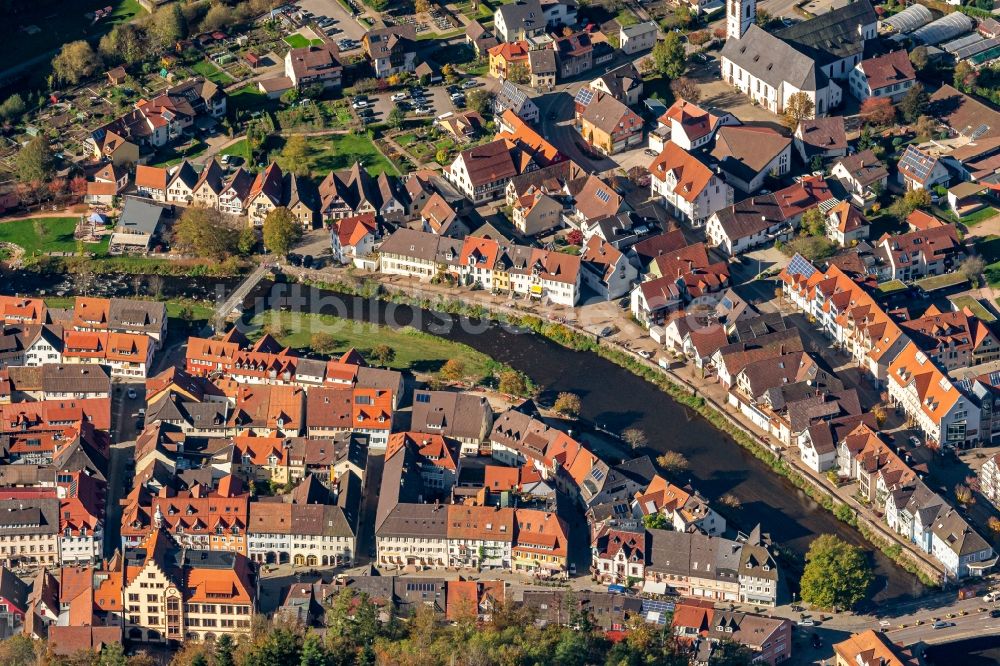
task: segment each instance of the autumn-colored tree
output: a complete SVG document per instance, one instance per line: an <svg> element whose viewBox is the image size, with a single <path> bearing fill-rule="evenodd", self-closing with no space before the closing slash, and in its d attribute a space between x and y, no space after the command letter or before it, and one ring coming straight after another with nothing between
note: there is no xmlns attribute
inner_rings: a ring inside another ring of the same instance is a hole
<svg viewBox="0 0 1000 666"><path fill-rule="evenodd" d="M554 410L565 416L571 417L575 417L579 415L581 407L581 401L578 395L567 392L563 392L558 395L553 406Z"/></svg>
<svg viewBox="0 0 1000 666"><path fill-rule="evenodd" d="M706 30L699 30L688 34L688 42L694 46L699 47L709 42L711 38L710 33Z"/></svg>
<svg viewBox="0 0 1000 666"><path fill-rule="evenodd" d="M887 126L893 124L896 118L896 111L890 99L883 97L870 97L861 104L859 115L866 124L878 126Z"/></svg>
<svg viewBox="0 0 1000 666"><path fill-rule="evenodd" d="M87 188L87 179L81 175L77 175L72 178L69 183L69 191L76 197L81 197L85 195Z"/></svg>
<svg viewBox="0 0 1000 666"><path fill-rule="evenodd" d="M700 98L700 91L698 87L692 80L683 76L670 82L670 87L675 97L693 103L697 103Z"/></svg>
<svg viewBox="0 0 1000 666"><path fill-rule="evenodd" d="M668 451L657 457L658 464L666 471L670 473L679 473L689 468L689 462L682 453L674 451Z"/></svg>
<svg viewBox="0 0 1000 666"><path fill-rule="evenodd" d="M978 75L977 70L966 60L961 60L956 66L954 70L953 81L955 87L964 92L969 92L976 86Z"/></svg>
<svg viewBox="0 0 1000 666"><path fill-rule="evenodd" d="M388 366L396 359L396 350L387 344L379 344L373 347L369 355L376 364L383 366Z"/></svg>
<svg viewBox="0 0 1000 666"><path fill-rule="evenodd" d="M794 131L802 120L812 118L815 110L815 105L811 98L804 92L796 92L790 96L786 102L782 122L790 130Z"/></svg>
<svg viewBox="0 0 1000 666"><path fill-rule="evenodd" d="M956 500L963 505L970 505L974 503L975 499L972 490L966 485L959 483L954 488Z"/></svg>
<svg viewBox="0 0 1000 666"><path fill-rule="evenodd" d="M310 341L310 348L317 353L325 355L329 355L336 351L339 343L337 339L330 333L319 331L312 335Z"/></svg>
<svg viewBox="0 0 1000 666"><path fill-rule="evenodd" d="M64 45L57 56L52 61L53 72L58 80L65 83L75 84L95 73L101 64L100 58L87 41L79 40Z"/></svg>
<svg viewBox="0 0 1000 666"><path fill-rule="evenodd" d="M428 13L431 9L431 4L430 0L415 0L414 5L414 11L417 13Z"/></svg>
<svg viewBox="0 0 1000 666"><path fill-rule="evenodd" d="M464 378L466 371L465 364L462 360L455 358L451 358L443 365L439 371L440 378L445 381L458 381Z"/></svg>
<svg viewBox="0 0 1000 666"><path fill-rule="evenodd" d="M512 370L506 370L500 374L499 378L498 387L499 391L510 395L525 396L529 393L529 384L526 376L522 373Z"/></svg>
<svg viewBox="0 0 1000 666"><path fill-rule="evenodd" d="M174 228L175 242L179 247L200 257L221 261L235 253L238 241L239 231L226 223L221 213L213 208L194 206L185 209Z"/></svg>
<svg viewBox="0 0 1000 666"><path fill-rule="evenodd" d="M994 517L996 516L991 516L988 521L988 526L990 530L997 534L1000 534L1000 518Z"/></svg>
<svg viewBox="0 0 1000 666"><path fill-rule="evenodd" d="M631 448L636 449L646 445L648 439L645 433L639 428L632 427L624 430L621 434L622 438Z"/></svg>
<svg viewBox="0 0 1000 666"><path fill-rule="evenodd" d="M719 27L714 29L712 33L714 38L718 40L725 40L727 37L727 31L725 27Z"/></svg>
<svg viewBox="0 0 1000 666"><path fill-rule="evenodd" d="M919 141L926 141L932 139L937 130L938 126L937 121L931 117L924 115L918 118L913 127Z"/></svg>

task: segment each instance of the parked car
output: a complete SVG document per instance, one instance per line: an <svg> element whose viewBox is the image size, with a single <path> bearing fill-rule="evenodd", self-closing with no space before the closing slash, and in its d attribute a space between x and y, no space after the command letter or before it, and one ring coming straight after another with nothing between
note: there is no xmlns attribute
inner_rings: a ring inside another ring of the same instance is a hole
<svg viewBox="0 0 1000 666"><path fill-rule="evenodd" d="M136 399L137 395L135 389L131 388L127 390L127 395L128 399L132 400Z"/></svg>
<svg viewBox="0 0 1000 666"><path fill-rule="evenodd" d="M808 627L812 627L816 625L816 622L812 619L808 618L799 621L797 626Z"/></svg>
<svg viewBox="0 0 1000 666"><path fill-rule="evenodd" d="M1000 609L994 609L989 612L990 619L991 618L1000 618Z"/></svg>
<svg viewBox="0 0 1000 666"><path fill-rule="evenodd" d="M908 440L912 446L917 447L921 446L922 444L921 440L915 435L910 435Z"/></svg>
<svg viewBox="0 0 1000 666"><path fill-rule="evenodd" d="M407 95L404 91L391 95L390 99L394 102L406 99Z"/></svg>
<svg viewBox="0 0 1000 666"><path fill-rule="evenodd" d="M993 602L1000 598L1000 594L993 592L989 592L983 596L983 601L989 603Z"/></svg>
<svg viewBox="0 0 1000 666"><path fill-rule="evenodd" d="M464 89L470 89L478 86L479 82L473 79L474 80L468 80L462 83L461 87Z"/></svg>
<svg viewBox="0 0 1000 666"><path fill-rule="evenodd" d="M655 157L659 154L657 152L649 148L648 148L644 150L644 154L651 157Z"/></svg>
<svg viewBox="0 0 1000 666"><path fill-rule="evenodd" d="M366 100L355 101L352 105L354 109L362 109L366 108L370 103Z"/></svg>
<svg viewBox="0 0 1000 666"><path fill-rule="evenodd" d="M933 623L932 628L935 629L939 629L946 628L953 625L953 623L946 621L942 620L938 620Z"/></svg>

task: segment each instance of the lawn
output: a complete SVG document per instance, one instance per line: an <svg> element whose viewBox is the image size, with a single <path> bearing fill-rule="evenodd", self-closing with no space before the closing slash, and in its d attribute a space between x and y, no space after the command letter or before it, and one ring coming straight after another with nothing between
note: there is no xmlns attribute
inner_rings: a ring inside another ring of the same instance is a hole
<svg viewBox="0 0 1000 666"><path fill-rule="evenodd" d="M240 111L252 112L261 110L271 106L277 106L277 100L269 100L264 93L260 91L256 84L249 84L229 94L227 104L231 108Z"/></svg>
<svg viewBox="0 0 1000 666"><path fill-rule="evenodd" d="M221 150L219 154L239 157L244 160L244 165L240 165L243 166L248 165L252 166L249 151L249 147L245 138Z"/></svg>
<svg viewBox="0 0 1000 666"><path fill-rule="evenodd" d="M283 40L292 48L303 48L311 45L315 46L319 46L323 44L323 40L317 39L310 40L302 35L297 33L284 37Z"/></svg>
<svg viewBox="0 0 1000 666"><path fill-rule="evenodd" d="M984 271L985 276L990 285L994 287L1000 286L1000 236L988 236L976 243L975 248L976 253L980 255L986 263Z"/></svg>
<svg viewBox="0 0 1000 666"><path fill-rule="evenodd" d="M917 287L926 292L949 288L969 283L968 278L961 274L953 272L935 276L926 277L915 282Z"/></svg>
<svg viewBox="0 0 1000 666"><path fill-rule="evenodd" d="M960 222L968 227L973 226L983 221L991 218L997 215L1000 211L992 207L988 206L976 212L960 218Z"/></svg>
<svg viewBox="0 0 1000 666"><path fill-rule="evenodd" d="M272 311L255 317L254 323L261 325L274 334L282 344L298 349L308 348L313 334L322 332L333 336L339 353L354 348L367 357L370 350L379 345L387 345L395 350L395 358L390 365L396 369L417 372L435 372L449 359L457 359L461 361L470 377L481 378L488 374L489 357L465 345L440 338L409 327L393 328L326 315L279 312Z"/></svg>
<svg viewBox="0 0 1000 666"><path fill-rule="evenodd" d="M900 280L891 280L887 282L879 284L877 288L880 293L887 295L907 290L907 286Z"/></svg>
<svg viewBox="0 0 1000 666"><path fill-rule="evenodd" d="M73 236L78 217L53 217L51 218L23 219L0 223L0 242L6 242L16 244L24 249L28 257L45 252L75 252L78 248L77 242ZM96 246L86 245L83 247L92 249Z"/></svg>
<svg viewBox="0 0 1000 666"><path fill-rule="evenodd" d="M156 161L151 166L164 167L169 167L180 163L185 159L189 159L202 154L207 148L209 144L197 138L179 149L172 146L159 150L156 154Z"/></svg>
<svg viewBox="0 0 1000 666"><path fill-rule="evenodd" d="M986 323L991 324L998 320L978 299L968 295L960 295L950 299L951 303L958 309L969 308L975 317Z"/></svg>
<svg viewBox="0 0 1000 666"><path fill-rule="evenodd" d="M392 163L380 152L371 139L365 135L349 134L338 134L307 137L309 152L306 163L314 176L322 177L331 171L351 168L355 162L360 162L372 176L385 172L394 175L399 175ZM279 157L284 143L284 137L273 136L268 139L268 148L272 159Z"/></svg>
<svg viewBox="0 0 1000 666"><path fill-rule="evenodd" d="M200 60L189 67L194 73L198 74L215 83L223 86L231 83L235 80L208 60Z"/></svg>

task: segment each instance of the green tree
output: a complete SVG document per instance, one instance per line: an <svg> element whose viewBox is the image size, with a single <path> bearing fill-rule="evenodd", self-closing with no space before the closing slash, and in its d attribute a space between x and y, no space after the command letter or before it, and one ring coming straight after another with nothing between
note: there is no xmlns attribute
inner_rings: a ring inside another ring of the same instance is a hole
<svg viewBox="0 0 1000 666"><path fill-rule="evenodd" d="M970 92L976 85L978 74L975 68L966 60L962 60L954 67L953 81L954 87L964 92Z"/></svg>
<svg viewBox="0 0 1000 666"><path fill-rule="evenodd" d="M655 68L662 76L671 79L676 79L682 76L686 69L686 55L684 45L678 32L669 32L663 40L657 42L652 51L652 57Z"/></svg>
<svg viewBox="0 0 1000 666"><path fill-rule="evenodd" d="M282 150L281 156L279 164L283 170L301 176L309 174L309 165L308 161L311 151L307 138L303 135L299 134L293 134L287 140Z"/></svg>
<svg viewBox="0 0 1000 666"><path fill-rule="evenodd" d="M122 643L117 642L107 644L101 649L98 661L98 666L126 666L127 660Z"/></svg>
<svg viewBox="0 0 1000 666"><path fill-rule="evenodd" d="M401 109L395 106L389 113L387 117L387 121L390 127L394 129L398 129L403 126L406 116L405 112Z"/></svg>
<svg viewBox="0 0 1000 666"><path fill-rule="evenodd" d="M261 639L256 642L243 656L241 666L300 666L302 653L302 636L290 628L278 626L273 628Z"/></svg>
<svg viewBox="0 0 1000 666"><path fill-rule="evenodd" d="M756 655L754 651L748 646L731 640L723 640L714 646L709 661L710 666L751 666L754 662Z"/></svg>
<svg viewBox="0 0 1000 666"><path fill-rule="evenodd" d="M442 147L437 150L435 155L435 159L438 163L443 165L448 163L450 154L447 148Z"/></svg>
<svg viewBox="0 0 1000 666"><path fill-rule="evenodd" d="M563 415L574 418L579 415L581 408L581 401L578 395L567 392L563 392L558 394L553 406L554 410Z"/></svg>
<svg viewBox="0 0 1000 666"><path fill-rule="evenodd" d="M485 115L490 112L493 96L487 89L475 88L467 96L467 104L469 109L475 111L481 115Z"/></svg>
<svg viewBox="0 0 1000 666"><path fill-rule="evenodd" d="M521 63L513 63L509 68L507 74L508 74L507 78L512 82L516 84L528 84L530 81L530 72L527 67L527 66Z"/></svg>
<svg viewBox="0 0 1000 666"><path fill-rule="evenodd" d="M248 225L240 231L237 246L238 251L241 255L248 256L252 254L259 240L257 234L256 230Z"/></svg>
<svg viewBox="0 0 1000 666"><path fill-rule="evenodd" d="M909 52L909 56L912 66L919 72L920 72L926 69L929 63L928 50L926 46L919 46Z"/></svg>
<svg viewBox="0 0 1000 666"><path fill-rule="evenodd" d="M0 642L0 665L5 666L34 666L38 661L38 656L36 652L36 644L31 638L23 634L16 634L11 637Z"/></svg>
<svg viewBox="0 0 1000 666"><path fill-rule="evenodd" d="M26 109L26 105L20 94L15 93L7 98L0 106L0 117L9 122L17 121L22 116Z"/></svg>
<svg viewBox="0 0 1000 666"><path fill-rule="evenodd" d="M302 647L300 666L327 666L333 663L332 656L327 650L319 636L314 632L309 632L304 639Z"/></svg>
<svg viewBox="0 0 1000 666"><path fill-rule="evenodd" d="M815 106L811 98L805 92L798 92L791 95L786 103L782 121L785 126L794 132L802 120L812 118L814 114Z"/></svg>
<svg viewBox="0 0 1000 666"><path fill-rule="evenodd" d="M812 236L824 236L826 232L826 218L817 206L806 211L801 218L801 227L804 232Z"/></svg>
<svg viewBox="0 0 1000 666"><path fill-rule="evenodd" d="M643 524L645 528L649 529L672 530L672 525L663 513L657 512L643 516Z"/></svg>
<svg viewBox="0 0 1000 666"><path fill-rule="evenodd" d="M22 147L15 157L15 170L19 181L23 183L47 180L53 172L54 157L47 138L41 134L32 138L27 144Z"/></svg>
<svg viewBox="0 0 1000 666"><path fill-rule="evenodd" d="M59 81L70 84L75 84L91 76L100 66L100 59L89 43L83 40L78 40L64 45L57 56L53 60L51 64L55 75Z"/></svg>
<svg viewBox="0 0 1000 666"><path fill-rule="evenodd" d="M396 354L395 350L387 344L378 344L370 351L370 356L379 366L388 366L395 360Z"/></svg>
<svg viewBox="0 0 1000 666"><path fill-rule="evenodd" d="M212 208L195 206L185 209L174 228L176 243L187 251L192 252L200 257L220 261L224 260L236 252L239 240L239 232L227 223L219 211Z"/></svg>
<svg viewBox="0 0 1000 666"><path fill-rule="evenodd" d="M908 122L914 122L925 113L930 101L930 96L920 83L915 83L906 94L900 102L899 106L904 118Z"/></svg>
<svg viewBox="0 0 1000 666"><path fill-rule="evenodd" d="M851 609L866 596L874 577L862 550L831 534L826 534L818 537L812 542L806 555L806 563L800 583L802 600L823 609Z"/></svg>
<svg viewBox="0 0 1000 666"><path fill-rule="evenodd" d="M285 256L291 248L302 236L302 227L286 207L278 207L270 212L264 220L263 231L263 239L264 245L270 252L281 257Z"/></svg>

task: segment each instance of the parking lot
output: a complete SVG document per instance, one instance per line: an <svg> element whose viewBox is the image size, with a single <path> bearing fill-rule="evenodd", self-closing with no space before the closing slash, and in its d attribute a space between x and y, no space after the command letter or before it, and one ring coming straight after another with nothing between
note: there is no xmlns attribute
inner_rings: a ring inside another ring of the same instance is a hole
<svg viewBox="0 0 1000 666"><path fill-rule="evenodd" d="M311 12L316 17L325 16L335 20L332 31L327 29L326 33L336 41L346 37L360 42L367 30L336 0L300 0L296 4L300 9Z"/></svg>
<svg viewBox="0 0 1000 666"><path fill-rule="evenodd" d="M422 87L427 101L426 105L433 113L421 117L434 118L450 111L464 111L456 107L444 85ZM376 118L383 122L395 105L391 98L394 93L382 93L367 96L369 100L374 100L374 110ZM408 92L406 101L412 105L413 101Z"/></svg>

